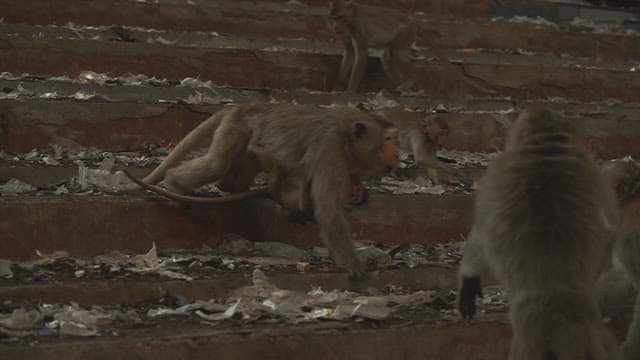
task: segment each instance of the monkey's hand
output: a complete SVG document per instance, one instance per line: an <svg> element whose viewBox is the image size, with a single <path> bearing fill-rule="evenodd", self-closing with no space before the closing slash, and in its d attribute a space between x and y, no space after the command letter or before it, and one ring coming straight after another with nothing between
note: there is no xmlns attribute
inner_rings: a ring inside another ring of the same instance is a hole
<svg viewBox="0 0 640 360"><path fill-rule="evenodd" d="M351 183L348 191L349 201L350 205L359 206L367 202L368 202L369 196L368 190L360 183Z"/></svg>
<svg viewBox="0 0 640 360"><path fill-rule="evenodd" d="M477 277L464 277L462 280L462 285L459 293L459 297L458 308L460 313L464 319L471 319L475 316L476 312L476 297L482 297L482 291L480 282L480 278L476 276Z"/></svg>

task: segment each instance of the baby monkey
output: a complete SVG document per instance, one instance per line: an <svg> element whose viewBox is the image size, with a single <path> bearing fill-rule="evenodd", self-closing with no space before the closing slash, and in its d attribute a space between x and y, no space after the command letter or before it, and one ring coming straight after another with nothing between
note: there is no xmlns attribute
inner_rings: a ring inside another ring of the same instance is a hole
<svg viewBox="0 0 640 360"><path fill-rule="evenodd" d="M426 175L435 184L440 184L439 171L458 176L464 180L469 181L462 171L451 167L438 160L436 155L437 151L445 145L449 136L449 125L445 117L438 114L427 115L422 121L415 121L415 118L405 117L401 116L393 117L393 122L399 130L398 143L398 147L400 151L412 153L416 164L421 170L426 171Z"/></svg>
<svg viewBox="0 0 640 360"><path fill-rule="evenodd" d="M472 318L476 313L475 298L481 295L482 276L491 274L505 287L509 297L509 315L513 333L510 354L511 360L591 360L616 359L617 348L615 340L604 327L596 298L596 279L608 262L613 244L609 232L618 222L618 210L614 192L603 173L579 140L570 122L545 109L535 108L523 111L508 132L505 151L492 162L481 181L475 202L473 226L465 246L460 271L459 311L464 318Z"/></svg>

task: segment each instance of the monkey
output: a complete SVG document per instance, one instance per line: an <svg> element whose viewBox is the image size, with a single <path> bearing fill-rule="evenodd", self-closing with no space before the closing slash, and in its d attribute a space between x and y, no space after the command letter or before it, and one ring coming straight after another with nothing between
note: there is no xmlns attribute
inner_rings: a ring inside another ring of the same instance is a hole
<svg viewBox="0 0 640 360"><path fill-rule="evenodd" d="M640 164L630 158L606 163L604 167L610 178L622 211L623 224L615 239L612 266L599 280L601 306L605 308L613 301L607 297L624 296L622 300L626 305L629 298L635 296L635 302L632 319L625 339L620 348L621 358L625 360L636 359L640 353L640 297L638 293L640 289L640 225L637 220L637 212L633 211L640 203ZM627 292L628 284L635 290L635 294ZM612 283L612 281L620 281L620 283ZM618 292L620 293L608 294L611 292Z"/></svg>
<svg viewBox="0 0 640 360"><path fill-rule="evenodd" d="M441 149L448 139L449 133L449 125L445 117L438 114L432 114L425 117L421 121L412 116L406 116L404 110L390 109L385 109L383 112L398 129L398 149L403 152L409 152L413 154L417 166L424 171L427 178L431 179L434 184L440 184L439 172L442 171L449 174L455 175L464 180L468 180L462 171L451 167L438 160L436 156L437 150Z"/></svg>
<svg viewBox="0 0 640 360"><path fill-rule="evenodd" d="M181 195L201 185L217 181L222 189L243 198L254 196L271 197L285 207L297 211L311 211L319 226L321 237L327 244L338 266L347 270L351 279L362 279L365 275L365 267L356 255L349 228L343 208L348 201L348 190L353 185L358 185L361 178L386 174L398 165L397 144L397 129L384 118L345 106L324 109L307 106L264 104L240 104L221 110L191 131L159 166L139 183L146 189L158 189L154 185L162 180L173 198L187 202L194 197ZM244 195L256 174L263 170L268 174L267 190ZM209 151L204 155L178 164L189 152L205 141L210 141ZM218 202L222 199L214 198L197 202Z"/></svg>
<svg viewBox="0 0 640 360"><path fill-rule="evenodd" d="M385 74L393 83L398 84L397 91L409 90L416 82L411 58L413 50L413 45L419 32L414 20L398 10L358 4L353 1L343 0L332 0L329 7L329 15L330 25L335 33L339 36L344 47L343 55L338 75L338 80L346 89L350 93L357 93L362 79L365 74L369 48L383 49L381 60ZM484 87L457 71L455 67L448 61L440 48L435 45L424 31L420 31L421 38L426 41L438 59L446 68L468 84L484 93L497 94L494 90Z"/></svg>
<svg viewBox="0 0 640 360"><path fill-rule="evenodd" d="M612 335L604 327L596 298L596 279L606 266L614 243L607 234L618 222L618 208L613 190L603 172L579 140L575 129L568 120L543 108L531 108L522 112L509 130L504 151L490 165L480 182L474 206L473 224L465 246L459 273L460 286L458 309L464 319L475 316L475 298L481 296L481 278L492 275L504 286L509 297L509 316L513 332L509 359L529 360L564 359L588 360L617 358L617 347Z"/></svg>

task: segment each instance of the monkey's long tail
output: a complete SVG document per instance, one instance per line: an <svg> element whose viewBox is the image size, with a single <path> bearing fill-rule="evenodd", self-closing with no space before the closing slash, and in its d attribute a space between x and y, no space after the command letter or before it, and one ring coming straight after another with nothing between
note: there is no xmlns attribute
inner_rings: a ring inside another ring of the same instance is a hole
<svg viewBox="0 0 640 360"><path fill-rule="evenodd" d="M271 198L271 195L268 190L264 189L258 190L251 190L224 196L218 197L201 197L184 195L172 192L155 185L149 184L135 177L126 170L122 170L128 178L142 188L164 196L170 199L182 202L208 204L220 204L255 198Z"/></svg>
<svg viewBox="0 0 640 360"><path fill-rule="evenodd" d="M142 180L147 184L155 184L162 180L167 170L184 158L192 151L198 147L204 140L210 141L215 131L228 111L227 109L222 109L204 121L186 135L170 153L167 158Z"/></svg>
<svg viewBox="0 0 640 360"><path fill-rule="evenodd" d="M431 34L425 31L421 30L420 32L420 36L427 44L431 48L435 55L443 64L447 69L452 72L459 78L471 86L485 93L492 94L498 94L498 92L494 90L481 85L462 73L458 71L454 65L450 63L443 52L431 39Z"/></svg>

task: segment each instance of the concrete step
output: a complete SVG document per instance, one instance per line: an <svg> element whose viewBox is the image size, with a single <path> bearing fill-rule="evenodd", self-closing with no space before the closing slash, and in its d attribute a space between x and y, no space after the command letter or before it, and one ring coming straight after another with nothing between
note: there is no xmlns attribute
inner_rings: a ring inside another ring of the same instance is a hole
<svg viewBox="0 0 640 360"><path fill-rule="evenodd" d="M322 322L308 325L246 325L223 329L194 321L187 323L180 318L157 321L150 327L116 328L117 336L107 336L91 339L76 339L67 337L38 339L31 343L8 343L0 346L0 357L8 359L113 359L138 359L142 358L165 359L187 358L192 359L251 359L258 358L281 359L389 359L393 358L412 359L457 360L486 360L503 359L507 357L510 340L510 330L504 316L492 316L469 323L458 321L422 320L417 316L403 324L380 325L369 323Z"/></svg>
<svg viewBox="0 0 640 360"><path fill-rule="evenodd" d="M61 164L50 166L39 162L9 161L4 161L0 160L0 183L4 183L12 179L17 179L43 189L52 189L58 184L66 182L70 182L73 177L78 177L79 170L78 165L68 160L61 160ZM151 165L140 166L138 165L130 165L126 167L128 171L138 178L142 178L152 171L155 166L159 163L160 158ZM464 167L458 167L471 181L478 181L486 169L481 166L466 166ZM395 170L399 178L405 179L414 179L419 176L423 176L420 169L416 167L409 168L400 168ZM443 173L438 175L442 182L446 183L454 179L453 175ZM129 155L144 156L147 158L154 158L153 154L143 153L135 152L137 153L123 153ZM117 159L122 153L112 153ZM91 168L97 167L89 164L88 167ZM119 167L124 166L117 161ZM53 158L54 153L48 153Z"/></svg>
<svg viewBox="0 0 640 360"><path fill-rule="evenodd" d="M309 40L326 42L333 36L326 26L327 9L324 1L314 6L303 6L298 4L236 1L232 2L219 1L193 2L186 4L182 2L164 1L158 3L94 0L80 6L75 3L57 0L45 6L28 1L8 6L9 0L2 0L0 5L7 9L3 14L5 23L40 25L65 25L70 22L77 25L100 26L120 25L161 30L188 31L212 31L222 35L233 35L253 39L303 38ZM471 49L478 48L512 50L519 49L536 52L570 55L580 57L596 57L610 60L637 59L640 54L640 37L621 34L584 33L589 29L580 28L545 26L523 23L511 23L504 20L449 20L432 18L442 11L426 12L428 15L413 13L421 28L441 35L434 41L445 49ZM495 5L495 12L502 16L528 15L537 16L538 11L551 21L553 3L537 4L533 5L513 4L514 9L523 9L523 14L515 10L500 11L501 7ZM425 2L408 2L397 6L404 9L409 5L442 8L443 12L447 12L448 5L444 3L429 5ZM452 7L472 10L477 7L486 7L486 2L480 1L474 4L451 1ZM425 44L419 40L418 45Z"/></svg>
<svg viewBox="0 0 640 360"><path fill-rule="evenodd" d="M3 130L0 134L0 149L11 152L27 152L34 148L44 149L53 143L89 146L108 151L123 151L146 148L145 144L153 143L159 140L176 143L189 131L224 105L201 105L154 103L106 102L98 98L91 101L61 100L0 100L0 120ZM549 101L526 101L490 100L471 100L459 108L451 108L452 113L443 114L449 122L451 130L447 148L456 150L488 152L501 148L506 128L516 117L520 108L542 105L560 111L580 124L588 147L600 157L613 158L628 155L640 156L640 107L634 104L606 103L591 104ZM293 100L300 99L302 103L348 103L351 98L339 99L337 94L315 95L306 93L288 98ZM420 108L416 112L397 107L383 109L388 118L407 117L420 121L430 109ZM386 98L371 97L354 98L368 102L373 106L384 104ZM268 99L265 95L255 96L244 93L237 102ZM420 98L406 98L398 97L397 101L418 104ZM203 94L217 95L209 90Z"/></svg>
<svg viewBox="0 0 640 360"><path fill-rule="evenodd" d="M225 299L237 293L237 289L252 285L252 269L236 271L217 272L206 278L198 278L187 281L182 280L158 279L152 272L140 275L133 279L123 279L122 276L108 275L102 279L68 279L48 270L48 283L5 280L0 285L0 295L4 301L25 305L68 303L75 302L83 306L105 306L114 305L133 306L144 303L156 302L164 296L181 297L188 299ZM314 288L360 291L371 288L383 290L392 286L413 291L432 289L457 289L457 266L448 267L424 266L412 268L382 268L369 271L365 280L358 282L349 281L346 274L333 268L328 270L293 274L291 270L274 268L267 270L265 266L260 266L268 277L270 283L281 289L286 289L292 291L307 292ZM181 274L189 274L181 270Z"/></svg>
<svg viewBox="0 0 640 360"><path fill-rule="evenodd" d="M68 36L58 36L59 28L22 27L18 36L3 32L0 36L0 68L16 74L25 72L44 77L59 74L75 77L85 70L108 73L113 76L129 73L137 73L178 81L189 76L212 80L218 85L229 85L239 87L263 87L290 90L303 88L326 91L336 88L336 70L340 61L339 48L333 45L329 48L301 41L296 47L275 43L265 49L261 44L231 40L235 45L225 44L219 39L213 42L218 45L112 42L106 38L90 39L76 31L65 30ZM594 67L574 61L537 61L534 57L510 56L508 61L500 60L492 55L470 55L474 59L468 59L464 53L459 53L466 62L455 65L470 77L503 95L523 99L562 97L584 101L604 100L610 98L626 101L637 101L640 96L640 74L631 70L631 66L603 63L603 67ZM481 93L430 60L419 60L416 75L421 88L429 96L442 98ZM371 90L392 87L383 73L378 59L371 58L363 88Z"/></svg>
<svg viewBox="0 0 640 360"><path fill-rule="evenodd" d="M213 247L219 245L224 234L237 233L252 241L274 241L288 243L303 247L321 244L315 224L302 225L288 221L279 207L272 200L251 200L216 206L195 205L187 207L159 197L134 195L118 196L65 195L61 196L0 196L0 232L4 235L0 246L0 258L25 259L33 255L36 249L45 252L65 250L76 256L92 256L112 250L145 251L153 240L161 248L198 249L205 245ZM460 240L468 231L471 219L472 201L471 195L372 195L368 205L353 209L348 215L354 239L392 245L408 243L441 243Z"/></svg>

